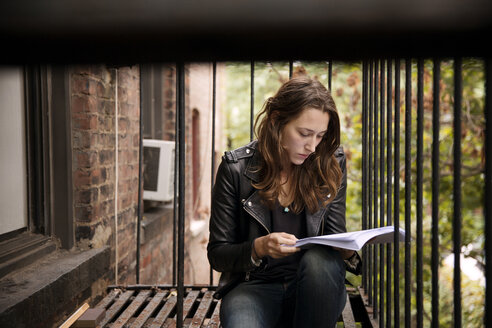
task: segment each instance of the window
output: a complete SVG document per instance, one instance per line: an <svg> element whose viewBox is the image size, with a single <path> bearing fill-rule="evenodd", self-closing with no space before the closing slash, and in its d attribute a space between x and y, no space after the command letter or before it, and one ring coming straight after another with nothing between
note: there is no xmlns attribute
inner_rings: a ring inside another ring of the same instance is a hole
<svg viewBox="0 0 492 328"><path fill-rule="evenodd" d="M0 69L0 148L2 152L0 163L0 203L0 235L21 229L24 230L28 227L27 198L26 160L25 131L24 98L24 86L23 69L11 67Z"/></svg>

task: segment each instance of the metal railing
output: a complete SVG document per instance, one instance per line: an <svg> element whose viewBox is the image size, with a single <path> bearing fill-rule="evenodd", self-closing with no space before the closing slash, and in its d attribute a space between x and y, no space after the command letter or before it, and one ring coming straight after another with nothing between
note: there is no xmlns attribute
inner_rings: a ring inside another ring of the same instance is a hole
<svg viewBox="0 0 492 328"><path fill-rule="evenodd" d="M417 59L417 80L416 109L412 103L412 59L365 59L362 65L362 214L362 228L366 229L394 224L396 231L400 226L400 206L404 207L404 227L407 233L403 247L398 242L395 236L394 244L367 246L362 250L364 264L363 269L362 290L367 294L367 301L374 310L372 315L380 327L423 326L424 311L423 242L423 214L424 76L424 62L422 58ZM176 121L177 151L175 207L177 211L175 218L175 248L173 284L177 287L178 296L176 317L178 328L183 326L185 202L185 198L176 196L185 194L184 166L185 160L184 136L185 126L185 82L184 63L177 63L177 101ZM462 300L460 259L461 253L461 160L461 143L462 59L457 57L454 61L454 101L453 126L454 134L453 165L454 169L453 184L453 251L454 261L453 286L454 327L462 327ZM490 311L485 311L492 303L490 286L492 246L490 239L492 235L492 157L490 149L492 142L492 115L491 82L492 66L489 60L485 60L485 121L484 196L483 201L485 229L485 292L484 323L490 326L492 321ZM439 327L439 236L438 232L439 218L439 140L440 92L438 87L434 87L432 93L432 191L431 252L432 327ZM416 112L416 195L412 199L412 123L414 108ZM404 163L400 163L400 92L403 88L405 96L404 123ZM440 84L441 60L433 59L433 87ZM254 117L254 62L251 62L251 123ZM216 93L216 62L213 66L213 101L212 116L215 123ZM400 197L400 168L404 166L404 185L405 197L401 206ZM411 246L416 246L415 276L412 272ZM414 292L416 316L412 317L411 299ZM212 131L212 155L215 151L215 130ZM328 78L331 87L331 61L329 61ZM288 76L292 76L293 64L290 60ZM210 286L214 285L212 268L210 270ZM404 85L400 83L401 74L405 74ZM400 291L400 282L404 278L404 288ZM414 203L416 210L414 218L411 209ZM416 230L412 232L412 223L416 224ZM404 304L399 303L403 292ZM212 178L215 169L212 159ZM253 125L251 125L251 140L253 137ZM414 288L411 280L415 278L416 284ZM403 261L404 271L399 271ZM404 309L402 316L400 309L403 305ZM400 67L404 63L403 73ZM404 256L400 258L402 248Z"/></svg>

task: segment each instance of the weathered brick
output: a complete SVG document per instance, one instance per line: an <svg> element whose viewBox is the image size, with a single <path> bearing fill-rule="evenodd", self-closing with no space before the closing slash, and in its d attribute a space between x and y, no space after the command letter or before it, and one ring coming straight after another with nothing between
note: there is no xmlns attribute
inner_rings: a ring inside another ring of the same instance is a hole
<svg viewBox="0 0 492 328"><path fill-rule="evenodd" d="M96 90L96 95L101 98L107 99L114 98L115 92L114 84L108 83L108 81L100 81L97 83Z"/></svg>
<svg viewBox="0 0 492 328"><path fill-rule="evenodd" d="M73 79L73 93L77 94L94 95L96 94L96 81L90 78L84 77L78 77Z"/></svg>
<svg viewBox="0 0 492 328"><path fill-rule="evenodd" d="M75 232L76 238L77 240L86 239L91 239L91 238L93 235L94 231L92 227L91 226L83 225L78 225L76 228Z"/></svg>
<svg viewBox="0 0 492 328"><path fill-rule="evenodd" d="M95 130L98 126L98 120L96 115L90 114L80 113L78 113L73 114L73 119L74 127L75 129L90 130Z"/></svg>
<svg viewBox="0 0 492 328"><path fill-rule="evenodd" d="M99 98L97 101L97 106L98 112L102 115L114 115L115 111L115 104L113 99L103 99Z"/></svg>
<svg viewBox="0 0 492 328"><path fill-rule="evenodd" d="M133 133L133 147L139 147L140 140L140 136L139 133L135 133L134 135Z"/></svg>
<svg viewBox="0 0 492 328"><path fill-rule="evenodd" d="M95 202L98 200L99 192L99 190L96 186L95 188L91 188L86 190L78 190L74 192L74 198L75 204L87 204Z"/></svg>
<svg viewBox="0 0 492 328"><path fill-rule="evenodd" d="M102 115L98 117L98 120L100 131L113 131L114 129L114 118L110 116L104 116Z"/></svg>
<svg viewBox="0 0 492 328"><path fill-rule="evenodd" d="M114 161L115 155L113 150L102 150L98 152L99 158L99 164L103 165L107 164L111 164L115 162Z"/></svg>
<svg viewBox="0 0 492 328"><path fill-rule="evenodd" d="M97 160L98 156L96 151L75 151L75 161L74 165L79 168L89 168L97 164Z"/></svg>
<svg viewBox="0 0 492 328"><path fill-rule="evenodd" d="M113 133L104 132L99 134L99 144L104 148L109 148L113 149L115 146L115 134Z"/></svg>
<svg viewBox="0 0 492 328"><path fill-rule="evenodd" d="M92 147L97 144L97 141L98 135L88 131L82 130L74 130L73 133L72 146L73 144L74 149L83 149Z"/></svg>
<svg viewBox="0 0 492 328"><path fill-rule="evenodd" d="M90 186L91 182L91 180L90 173L86 171L79 169L75 171L74 176L74 185L76 189L80 189L81 188Z"/></svg>
<svg viewBox="0 0 492 328"><path fill-rule="evenodd" d="M99 207L96 203L95 205L90 204L88 205L75 205L74 210L75 218L77 222L92 222L96 221L99 215Z"/></svg>
<svg viewBox="0 0 492 328"><path fill-rule="evenodd" d="M97 168L90 171L90 180L92 184L96 185L100 183L101 183L101 170L104 170L101 168Z"/></svg>
<svg viewBox="0 0 492 328"><path fill-rule="evenodd" d="M119 125L118 124L118 128L121 133L127 133L129 129L130 122L129 122L128 118L124 117L120 117L118 121Z"/></svg>

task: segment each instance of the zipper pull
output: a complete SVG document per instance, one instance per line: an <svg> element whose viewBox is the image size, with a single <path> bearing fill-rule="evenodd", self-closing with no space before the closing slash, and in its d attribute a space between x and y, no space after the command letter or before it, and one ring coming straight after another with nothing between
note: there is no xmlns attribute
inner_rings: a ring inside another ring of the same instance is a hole
<svg viewBox="0 0 492 328"><path fill-rule="evenodd" d="M250 279L250 271L248 271L247 273L246 271L245 281L249 281Z"/></svg>

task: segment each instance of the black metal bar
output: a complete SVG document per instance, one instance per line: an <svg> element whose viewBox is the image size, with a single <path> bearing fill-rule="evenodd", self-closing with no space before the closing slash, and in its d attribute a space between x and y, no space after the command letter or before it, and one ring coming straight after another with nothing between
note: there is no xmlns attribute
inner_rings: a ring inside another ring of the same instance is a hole
<svg viewBox="0 0 492 328"><path fill-rule="evenodd" d="M438 328L439 326L439 255L439 231L438 227L439 221L439 187L440 183L439 172L439 149L440 117L439 113L440 99L440 59L434 59L433 72L433 112L432 117L433 122L432 126L433 132L432 155L432 233L431 267L432 277L432 328Z"/></svg>
<svg viewBox="0 0 492 328"><path fill-rule="evenodd" d="M419 58L417 65L417 158L416 162L417 168L417 188L416 211L416 225L417 243L416 260L417 264L416 273L416 278L417 288L416 292L417 320L416 324L418 328L423 327L423 228L422 230L423 222L423 118L423 93L424 83L423 79L424 69L424 62L422 58Z"/></svg>
<svg viewBox="0 0 492 328"><path fill-rule="evenodd" d="M179 88L177 89L178 97L178 103L177 105L179 117L179 123L178 127L179 137L179 194L178 192L179 202L178 229L178 274L177 297L177 303L176 324L179 328L183 326L183 309L184 287L184 239L185 217L185 141L185 68L183 62L177 64L177 79Z"/></svg>
<svg viewBox="0 0 492 328"><path fill-rule="evenodd" d="M384 203L385 195L385 185L384 180L385 176L384 172L385 168L385 156L384 152L385 146L385 102L384 98L385 94L385 63L384 59L381 59L380 64L380 72L379 76L380 80L380 153L380 198L379 203L380 209L379 222L379 226L384 226L385 202ZM384 272L384 244L378 244L379 254L379 324L380 328L384 328L384 294L385 290L384 283L385 285Z"/></svg>
<svg viewBox="0 0 492 328"><path fill-rule="evenodd" d="M453 277L454 289L453 293L454 297L454 327L461 327L462 323L461 304L461 269L460 265L461 245L461 113L462 91L462 58L455 58L454 63L454 139L453 178L453 241L454 263L454 273Z"/></svg>
<svg viewBox="0 0 492 328"><path fill-rule="evenodd" d="M373 228L372 215L372 197L373 199L372 184L373 175L372 173L374 168L373 157L373 111L373 100L374 92L373 94L374 86L373 82L374 80L374 64L373 60L369 60L369 114L368 112L369 119L369 130L368 128L369 138L368 151L369 155L368 162L368 208L368 228ZM368 301L372 306L372 270L373 264L372 249L373 245L368 245L366 249L367 253L367 259L366 261L368 265L367 270L368 282L367 289Z"/></svg>
<svg viewBox="0 0 492 328"><path fill-rule="evenodd" d="M392 60L388 58L387 65L387 137L387 208L387 225L392 225L392 218L391 214L392 206L391 198L392 192L392 123L393 119L392 114ZM387 271L386 276L387 281L386 284L386 327L391 328L391 321L392 314L391 308L392 300L391 302L392 288L391 280L392 268L392 248L389 242L386 247L386 257L387 261L386 266Z"/></svg>
<svg viewBox="0 0 492 328"><path fill-rule="evenodd" d="M378 96L379 90L378 86L379 78L379 65L378 60L375 60L374 73L374 192L374 209L373 226L378 228L378 199L379 195L378 190L378 139L379 128L378 121ZM373 245L373 258L374 262L373 273L374 288L373 299L373 317L376 318L378 317L377 311L378 307L378 258L377 245Z"/></svg>
<svg viewBox="0 0 492 328"><path fill-rule="evenodd" d="M485 327L492 327L492 311L490 310L492 307L492 240L492 205L490 201L492 198L492 118L492 60L487 57L485 65L486 82L485 87L485 127L485 171L484 204L484 209L485 229L484 233L485 237L485 273L486 279L485 302Z"/></svg>
<svg viewBox="0 0 492 328"><path fill-rule="evenodd" d="M332 60L329 60L328 63L328 88L331 93L332 83Z"/></svg>
<svg viewBox="0 0 492 328"><path fill-rule="evenodd" d="M217 64L214 60L213 65L213 75L212 79L213 79L212 102L212 126L211 157L211 195L212 193L214 184L215 166L215 131L216 109L216 68ZM210 285L213 285L213 270L210 265Z"/></svg>
<svg viewBox="0 0 492 328"><path fill-rule="evenodd" d="M138 183L138 193L137 216L137 222L136 231L137 235L136 246L136 283L139 284L140 282L140 247L141 235L140 230L142 218L142 197L143 165L143 121L144 117L143 112L143 99L141 91L140 93L140 101L139 124L139 150ZM139 76L140 74L139 84L140 90L142 90L142 72L140 69Z"/></svg>
<svg viewBox="0 0 492 328"><path fill-rule="evenodd" d="M362 222L362 229L364 230L368 228L368 210L367 212L368 204L368 154L367 156L368 148L368 98L368 63L365 59L362 64L363 77L362 78L362 146L363 150L362 155ZM367 288L367 261L363 260L363 268L362 285L365 291ZM364 247L362 253L365 260L367 257L366 247Z"/></svg>
<svg viewBox="0 0 492 328"><path fill-rule="evenodd" d="M293 72L293 60L289 60L289 79L292 78Z"/></svg>
<svg viewBox="0 0 492 328"><path fill-rule="evenodd" d="M176 64L175 69L176 88L175 100L176 104L175 105L175 159L174 186L173 209L173 273L173 277L172 282L175 287L177 283L177 236L178 214L178 200L179 170L179 129L179 111L178 106L179 100L179 96L178 92L179 88L179 82L177 78L177 70L178 68Z"/></svg>
<svg viewBox="0 0 492 328"><path fill-rule="evenodd" d="M400 304L399 300L400 296L399 292L400 288L399 255L400 252L398 235L400 218L399 217L400 205L399 207L400 191L399 183L400 179L400 103L400 59L395 59L395 117L394 121L395 127L394 136L394 225L395 229L394 238L394 250L393 254L394 268L394 298L393 296L394 304L394 323L393 327L399 327L400 312Z"/></svg>
<svg viewBox="0 0 492 328"><path fill-rule="evenodd" d="M251 61L250 80L250 91L251 95L250 100L250 141L252 141L254 137L254 83L255 65L254 61Z"/></svg>
<svg viewBox="0 0 492 328"><path fill-rule="evenodd" d="M411 228L411 115L411 106L412 102L411 97L412 91L411 64L411 59L406 59L405 64L405 72L406 76L405 89L406 96L405 97L405 229L406 233L405 238L405 327L410 327L411 319L411 246L410 242Z"/></svg>

